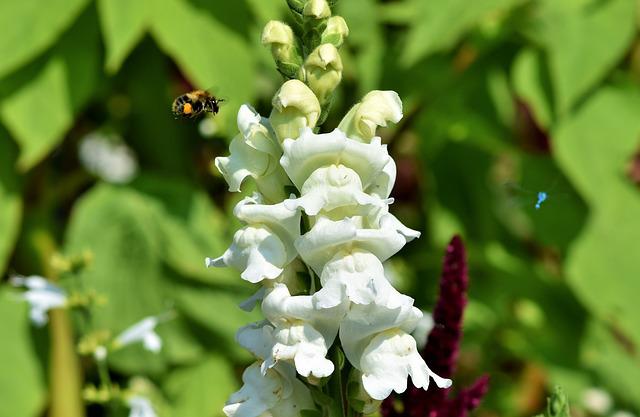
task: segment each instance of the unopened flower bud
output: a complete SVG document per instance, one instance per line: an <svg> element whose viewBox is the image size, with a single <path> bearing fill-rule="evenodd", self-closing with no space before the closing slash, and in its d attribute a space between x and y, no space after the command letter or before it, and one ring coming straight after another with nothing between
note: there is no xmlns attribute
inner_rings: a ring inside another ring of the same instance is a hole
<svg viewBox="0 0 640 417"><path fill-rule="evenodd" d="M326 0L308 0L303 9L303 16L318 19L322 19L327 18L331 16L331 10L329 5Z"/></svg>
<svg viewBox="0 0 640 417"><path fill-rule="evenodd" d="M344 42L345 38L349 35L349 30L345 20L340 16L333 16L328 18L326 23L326 27L322 34L321 39L322 44L329 43L334 45L335 47L340 48Z"/></svg>
<svg viewBox="0 0 640 417"><path fill-rule="evenodd" d="M338 128L350 137L360 139L367 142L376 135L376 130L378 126L386 127L388 121L396 123L402 118L402 103L397 93L393 91L386 91L374 90L365 95L361 102L352 107L345 117L341 121Z"/></svg>
<svg viewBox="0 0 640 417"><path fill-rule="evenodd" d="M296 78L299 74L300 67L302 64L302 57L296 45L295 37L290 26L282 22L273 20L268 22L263 30L261 41L263 45L270 45L273 57L280 72L288 78Z"/></svg>
<svg viewBox="0 0 640 417"><path fill-rule="evenodd" d="M283 84L272 100L273 109L270 118L271 125L275 132L280 142L287 138L298 138L301 129L307 127L311 128L315 127L321 111L319 101L311 89L301 81L297 80L289 80Z"/></svg>
<svg viewBox="0 0 640 417"><path fill-rule="evenodd" d="M314 91L320 103L325 103L330 95L341 81L343 65L337 49L333 44L323 44L318 47L307 57L304 66L309 87Z"/></svg>

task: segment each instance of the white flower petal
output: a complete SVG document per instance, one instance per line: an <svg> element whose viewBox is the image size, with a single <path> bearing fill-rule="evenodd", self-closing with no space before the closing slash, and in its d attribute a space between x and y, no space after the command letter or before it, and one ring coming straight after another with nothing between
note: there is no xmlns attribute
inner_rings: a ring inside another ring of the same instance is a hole
<svg viewBox="0 0 640 417"><path fill-rule="evenodd" d="M260 116L250 105L243 104L238 111L237 120L238 127L247 145L257 150L268 154L274 158L279 158L282 153L280 146L270 126L268 119Z"/></svg>
<svg viewBox="0 0 640 417"><path fill-rule="evenodd" d="M322 334L307 323L299 321L292 324L279 325L274 332L274 337L276 341L272 351L273 363L281 361L293 361L299 374L306 377L312 375L317 378L321 378L331 375L334 369L334 364L329 360L325 358L328 351L328 346Z"/></svg>
<svg viewBox="0 0 640 417"><path fill-rule="evenodd" d="M316 273L321 274L325 264L340 251L344 250L349 251L353 248L358 248L372 253L377 256L380 261L384 261L400 250L406 243L419 235L419 233L407 228L398 221L393 215L386 213L374 222L375 229L365 228L360 228L356 218L349 218L339 221L334 221L324 218L319 218L310 231L296 240L295 246L303 260L312 267Z"/></svg>
<svg viewBox="0 0 640 417"><path fill-rule="evenodd" d="M338 129L326 134L315 134L308 128L302 130L298 139L288 139L283 142L284 152L280 162L286 172L296 186L301 189L304 183L316 169L328 166L341 164L355 171L359 176L364 188L368 187L378 176L380 171L384 168L390 158L386 146L381 144L379 140L366 144L347 138L345 134Z"/></svg>
<svg viewBox="0 0 640 417"><path fill-rule="evenodd" d="M232 141L230 145L230 151L231 153L229 157L217 157L214 162L216 167L224 177L229 186L229 191L236 192L240 191L241 185L245 178L250 176L254 178L258 178L267 174L270 166L270 158L269 154L259 151L247 144L242 136L238 135Z"/></svg>
<svg viewBox="0 0 640 417"><path fill-rule="evenodd" d="M250 312L254 309L256 305L262 301L265 295L266 291L266 287L262 287L247 299L243 301L238 306L244 311Z"/></svg>
<svg viewBox="0 0 640 417"><path fill-rule="evenodd" d="M243 347L251 352L255 356L263 360L271 356L273 346L276 342L273 336L274 327L270 325L267 321L261 321L263 322L252 323L239 329L236 335L236 341Z"/></svg>
<svg viewBox="0 0 640 417"><path fill-rule="evenodd" d="M387 122L391 121L395 123L399 122L403 116L402 111L402 103L397 93L393 91L386 91L374 90L365 95L361 102L352 107L340 123L338 128L347 133L351 137L366 141L368 141L375 137L377 126L387 126Z"/></svg>
<svg viewBox="0 0 640 417"><path fill-rule="evenodd" d="M48 321L48 310L63 307L67 304L67 295L62 289L44 278L39 276L30 276L26 277L18 276L10 277L11 284L15 286L22 286L28 289L20 296L30 304L30 311L29 315L32 323L38 326L44 326Z"/></svg>

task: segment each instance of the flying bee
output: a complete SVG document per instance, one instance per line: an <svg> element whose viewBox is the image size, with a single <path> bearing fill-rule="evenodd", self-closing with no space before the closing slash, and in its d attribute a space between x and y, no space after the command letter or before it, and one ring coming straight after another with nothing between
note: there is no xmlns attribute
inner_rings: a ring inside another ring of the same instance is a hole
<svg viewBox="0 0 640 417"><path fill-rule="evenodd" d="M186 118L194 118L199 116L204 113L209 112L214 115L218 113L219 109L219 104L225 100L221 99L218 99L208 92L204 90L194 90L194 91L181 95L175 99L172 105L173 114L177 117Z"/></svg>

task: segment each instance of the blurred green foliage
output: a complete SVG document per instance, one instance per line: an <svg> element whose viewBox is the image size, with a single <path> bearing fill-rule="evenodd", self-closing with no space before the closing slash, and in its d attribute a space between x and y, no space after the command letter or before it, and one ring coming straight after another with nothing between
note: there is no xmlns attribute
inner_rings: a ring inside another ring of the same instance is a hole
<svg viewBox="0 0 640 417"><path fill-rule="evenodd" d="M584 390L595 385L609 391L616 408L640 411L640 306L640 177L640 78L639 6L637 0L340 0L335 12L344 16L352 32L343 51L344 78L324 130L333 129L350 106L371 89L396 89L406 105L404 121L380 132L399 166L393 210L408 225L425 233L391 261L397 286L416 298L416 305L428 310L434 302L443 248L453 233L462 233L470 253L471 291L458 381L464 382L486 371L492 375L492 389L479 415L531 415L543 409L547 388L561 383L579 411ZM159 356L132 345L109 360L114 379L123 383L131 376L144 376L154 383L163 416L219 416L227 395L239 387L239 370L251 359L233 341L236 328L260 317L240 310L236 305L252 293L233 270L205 270L203 258L223 252L238 224L229 211L238 197L228 194L223 180L210 169L213 156L226 154L240 104L250 102L264 115L281 80L259 39L262 26L270 19L287 19L284 1L122 0L1 1L0 7L0 269L1 274L48 274L51 253L73 255L90 249L95 260L81 275L82 286L105 295L108 303L94 309L93 326L117 333L143 317L174 308L178 317L158 328L165 343ZM32 327L13 289L0 290L0 417L33 417L47 408L49 331ZM140 170L129 184L111 185L87 173L77 154L84 136L94 132L118 135L136 153ZM169 111L173 98L193 87L208 88L228 100L212 122L213 138L201 135L198 124L175 121ZM533 192L548 190L551 198L535 211L535 194L512 195L505 185L512 182ZM83 363L87 382L96 382L96 370Z"/></svg>

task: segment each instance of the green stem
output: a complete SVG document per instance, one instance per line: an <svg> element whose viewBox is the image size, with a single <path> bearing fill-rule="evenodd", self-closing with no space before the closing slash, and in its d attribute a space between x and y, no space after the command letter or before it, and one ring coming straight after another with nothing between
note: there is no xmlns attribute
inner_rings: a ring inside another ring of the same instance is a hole
<svg viewBox="0 0 640 417"><path fill-rule="evenodd" d="M340 360L340 354L338 346L333 346L331 357L335 367L335 371L328 384L329 395L335 400L329 410L329 417L347 417L348 406L346 396L346 387L343 380L342 371L339 366Z"/></svg>

